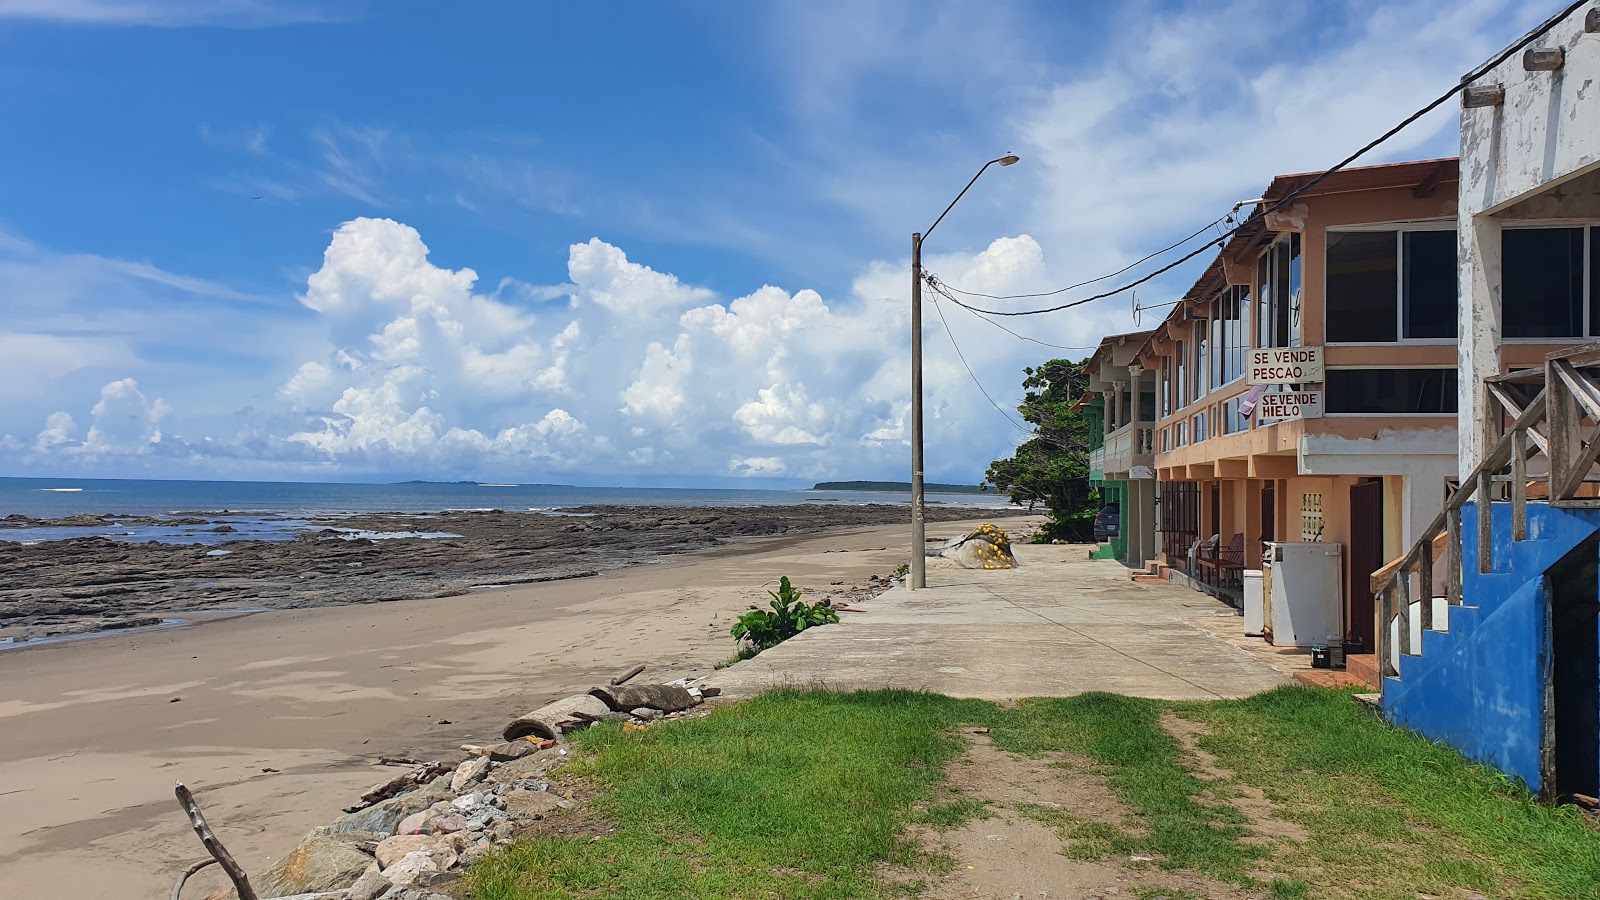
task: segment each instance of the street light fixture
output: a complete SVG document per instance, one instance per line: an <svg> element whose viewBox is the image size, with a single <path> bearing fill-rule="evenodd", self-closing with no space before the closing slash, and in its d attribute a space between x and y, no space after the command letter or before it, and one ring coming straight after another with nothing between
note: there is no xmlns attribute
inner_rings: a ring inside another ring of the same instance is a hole
<svg viewBox="0 0 1600 900"><path fill-rule="evenodd" d="M923 428L921 293L922 281L921 250L923 242L986 170L997 163L1005 168L1019 162L1019 157L1009 153L986 163L939 216L929 228L912 236L911 362L912 497L912 540L908 587L913 590L926 587L924 497L924 451Z"/></svg>

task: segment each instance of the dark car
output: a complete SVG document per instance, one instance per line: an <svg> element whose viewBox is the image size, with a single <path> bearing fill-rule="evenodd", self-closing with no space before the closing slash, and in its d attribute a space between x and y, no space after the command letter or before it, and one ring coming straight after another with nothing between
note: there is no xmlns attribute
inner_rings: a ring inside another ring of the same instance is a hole
<svg viewBox="0 0 1600 900"><path fill-rule="evenodd" d="M1093 536L1096 541L1105 541L1119 537L1120 523L1120 506L1117 502L1105 505L1096 515L1093 524Z"/></svg>

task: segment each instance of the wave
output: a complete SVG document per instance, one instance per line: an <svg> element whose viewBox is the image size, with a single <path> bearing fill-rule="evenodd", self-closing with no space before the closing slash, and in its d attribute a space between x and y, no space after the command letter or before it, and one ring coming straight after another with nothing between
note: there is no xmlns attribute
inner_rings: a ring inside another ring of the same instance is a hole
<svg viewBox="0 0 1600 900"><path fill-rule="evenodd" d="M63 487L61 488L40 488L36 490L47 492L82 492L84 489L80 487Z"/></svg>

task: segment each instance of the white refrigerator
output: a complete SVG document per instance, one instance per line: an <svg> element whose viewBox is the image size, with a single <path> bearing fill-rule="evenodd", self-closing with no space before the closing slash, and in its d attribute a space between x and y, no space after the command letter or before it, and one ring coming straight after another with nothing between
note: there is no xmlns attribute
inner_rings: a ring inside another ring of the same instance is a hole
<svg viewBox="0 0 1600 900"><path fill-rule="evenodd" d="M1342 545L1333 543L1267 542L1263 561L1263 592L1266 599L1264 633L1271 644L1283 647L1309 647L1316 643L1340 644L1344 635L1342 594L1343 584Z"/></svg>

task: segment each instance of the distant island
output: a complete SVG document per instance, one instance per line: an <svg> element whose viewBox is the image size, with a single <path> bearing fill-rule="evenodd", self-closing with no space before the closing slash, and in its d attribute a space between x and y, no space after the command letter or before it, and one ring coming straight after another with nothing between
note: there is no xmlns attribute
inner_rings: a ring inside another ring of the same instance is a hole
<svg viewBox="0 0 1600 900"><path fill-rule="evenodd" d="M811 490L844 491L897 492L909 492L911 488L910 482L864 481L818 482ZM984 484L979 486L931 483L924 483L924 491L931 493L943 493L968 494L987 493L989 489Z"/></svg>

